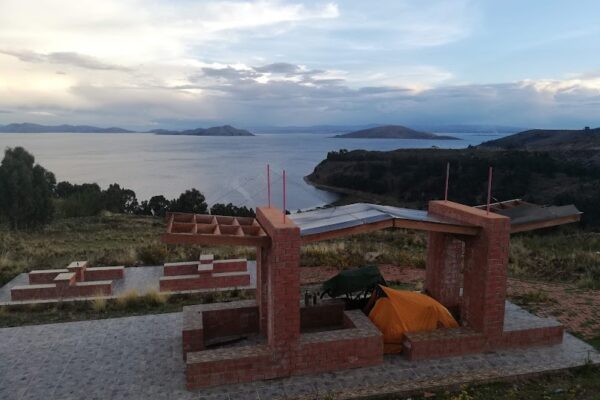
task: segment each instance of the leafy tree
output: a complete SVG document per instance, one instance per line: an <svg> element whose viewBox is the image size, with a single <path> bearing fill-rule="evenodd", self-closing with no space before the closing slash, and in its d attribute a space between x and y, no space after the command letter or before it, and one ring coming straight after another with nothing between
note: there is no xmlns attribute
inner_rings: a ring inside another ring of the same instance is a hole
<svg viewBox="0 0 600 400"><path fill-rule="evenodd" d="M103 208L103 194L101 189L98 184L92 184L86 183L79 185L71 185L70 189L63 192L63 189L69 187L61 182L57 187L56 193L59 197L63 196L59 202L59 208L63 217L77 217L97 215ZM59 195L59 186L62 187L60 191L61 195Z"/></svg>
<svg viewBox="0 0 600 400"><path fill-rule="evenodd" d="M171 202L161 195L157 195L152 197L147 203L148 213L155 216L164 216L169 209L171 204Z"/></svg>
<svg viewBox="0 0 600 400"><path fill-rule="evenodd" d="M125 188L121 188L117 183L113 183L103 192L103 204L105 210L117 213L134 213L138 207L138 202L134 191Z"/></svg>
<svg viewBox="0 0 600 400"><path fill-rule="evenodd" d="M170 207L170 211L179 212L185 212L201 214L206 214L208 209L205 199L204 195L196 189L194 188L189 190L188 190L181 194L178 199L172 201Z"/></svg>
<svg viewBox="0 0 600 400"><path fill-rule="evenodd" d="M51 221L54 213L54 209L52 200L54 187L57 183L54 175L36 163L34 157L22 147L6 149L4 158L0 166L0 214L9 222L11 229L33 228L47 223Z"/></svg>
<svg viewBox="0 0 600 400"><path fill-rule="evenodd" d="M239 207L235 206L231 203L226 204L220 203L216 203L210 208L210 213L214 215L236 216L243 217L255 217L255 211L244 206Z"/></svg>

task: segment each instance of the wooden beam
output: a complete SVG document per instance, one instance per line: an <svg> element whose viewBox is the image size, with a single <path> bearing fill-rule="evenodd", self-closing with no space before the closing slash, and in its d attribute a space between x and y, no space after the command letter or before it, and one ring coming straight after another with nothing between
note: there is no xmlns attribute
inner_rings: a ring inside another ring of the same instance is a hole
<svg viewBox="0 0 600 400"><path fill-rule="evenodd" d="M352 235L370 232L394 227L393 219L367 224L363 224L347 228L344 228L321 233L317 233L309 235L302 236L302 244L337 238Z"/></svg>
<svg viewBox="0 0 600 400"><path fill-rule="evenodd" d="M515 233L529 231L562 225L577 222L581 220L581 214L576 214L552 219L535 222L526 223L515 225L511 225L511 229L510 234Z"/></svg>
<svg viewBox="0 0 600 400"><path fill-rule="evenodd" d="M476 226L470 226L455 224L440 223L402 219L398 218L394 220L394 227L398 228L419 230L426 231L447 233L474 236L480 232L480 227Z"/></svg>

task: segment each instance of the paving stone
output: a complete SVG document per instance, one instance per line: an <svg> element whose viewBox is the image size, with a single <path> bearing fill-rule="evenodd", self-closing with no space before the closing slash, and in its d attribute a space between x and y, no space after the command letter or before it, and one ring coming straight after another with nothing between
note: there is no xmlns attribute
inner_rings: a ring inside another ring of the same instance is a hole
<svg viewBox="0 0 600 400"><path fill-rule="evenodd" d="M184 364L181 358L181 313L112 319L0 329L0 399L32 400L95 399L204 399L209 400L307 398L336 391L336 399L355 397L359 395L387 393L414 388L427 388L442 384L460 384L477 379L488 379L583 365L588 359L600 364L600 354L590 346L569 334L565 335L563 345L512 350L411 363L401 356L385 356L383 365L374 367L226 386L192 391L185 390ZM518 324L526 324L527 313L512 304L508 315L518 315Z"/></svg>

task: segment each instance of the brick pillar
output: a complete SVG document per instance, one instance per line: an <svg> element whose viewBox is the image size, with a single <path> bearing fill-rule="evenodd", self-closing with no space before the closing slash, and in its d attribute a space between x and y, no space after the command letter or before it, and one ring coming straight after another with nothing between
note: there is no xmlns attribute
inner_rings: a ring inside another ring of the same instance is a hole
<svg viewBox="0 0 600 400"><path fill-rule="evenodd" d="M490 338L501 335L503 330L510 234L510 221L507 217L451 202L433 201L429 203L429 213L449 218L463 223L482 227L478 235L465 239L463 295L461 305L461 317L463 324L483 333ZM433 242L434 247L431 251L432 256L440 252L439 248L441 239L436 237ZM447 251L451 253L452 241L446 241ZM427 274L430 275L435 270L428 267ZM436 278L432 277L425 280L436 282ZM443 293L445 288L437 288L438 292Z"/></svg>
<svg viewBox="0 0 600 400"><path fill-rule="evenodd" d="M288 218L283 221L282 211L274 208L257 208L257 219L271 240L270 247L261 249L261 271L266 273L266 284L268 289L266 305L267 331L268 342L271 347L288 349L296 344L300 334L300 273L299 268L301 239L299 228ZM261 275L261 286L265 278ZM259 291L264 292L264 287Z"/></svg>
<svg viewBox="0 0 600 400"><path fill-rule="evenodd" d="M460 289L462 281L461 276L464 258L464 242L455 238L451 235L437 232L429 232L427 253L426 272L425 289L427 293L449 309L458 309L460 298Z"/></svg>

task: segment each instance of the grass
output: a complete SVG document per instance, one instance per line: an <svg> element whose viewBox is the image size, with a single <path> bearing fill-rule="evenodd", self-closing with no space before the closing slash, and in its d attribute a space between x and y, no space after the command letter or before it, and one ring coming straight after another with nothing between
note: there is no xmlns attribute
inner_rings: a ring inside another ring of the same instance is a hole
<svg viewBox="0 0 600 400"><path fill-rule="evenodd" d="M226 292L182 294L168 295L153 291L140 295L132 291L123 294L115 299L109 299L103 298L86 301L62 302L51 304L40 304L5 306L0 306L0 328L7 327L86 320L112 318L139 315L179 312L187 305L240 300L254 298L247 290L233 290Z"/></svg>

